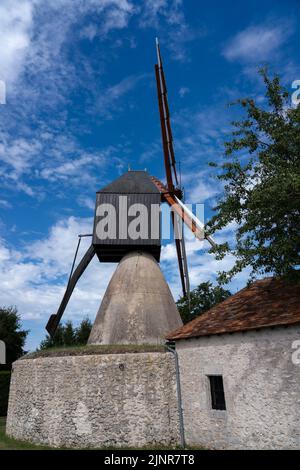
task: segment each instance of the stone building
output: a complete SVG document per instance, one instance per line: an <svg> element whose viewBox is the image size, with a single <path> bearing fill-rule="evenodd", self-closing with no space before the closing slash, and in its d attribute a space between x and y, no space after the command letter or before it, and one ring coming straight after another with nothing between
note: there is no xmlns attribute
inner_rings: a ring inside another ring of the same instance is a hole
<svg viewBox="0 0 300 470"><path fill-rule="evenodd" d="M268 278L256 282L169 335L167 339L175 341L179 360L185 435L187 444L220 449L300 449L300 295L299 284L287 284L282 281Z"/></svg>

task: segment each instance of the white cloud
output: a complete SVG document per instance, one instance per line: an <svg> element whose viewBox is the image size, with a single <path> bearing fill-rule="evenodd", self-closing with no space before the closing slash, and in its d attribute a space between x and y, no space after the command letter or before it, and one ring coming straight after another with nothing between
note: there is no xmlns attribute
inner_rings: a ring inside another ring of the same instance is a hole
<svg viewBox="0 0 300 470"><path fill-rule="evenodd" d="M30 38L32 23L33 3L29 0L2 0L0 7L0 29L1 33L0 50L0 79L5 80L9 86L16 80L25 63L26 56L30 45Z"/></svg>
<svg viewBox="0 0 300 470"><path fill-rule="evenodd" d="M39 141L35 140L29 141L23 138L18 138L14 140L9 140L8 137L3 134L2 137L2 143L0 143L0 159L5 166L6 170L4 176L13 180L17 180L22 174L28 171L32 164L32 159L38 155L41 149L41 145ZM7 168L11 169L7 172Z"/></svg>
<svg viewBox="0 0 300 470"><path fill-rule="evenodd" d="M152 28L156 30L163 45L169 49L174 59L183 62L188 61L187 44L197 38L205 35L205 30L199 27L195 30L191 28L186 19L184 13L182 0L144 0L139 20L139 23L142 28ZM162 22L165 26L162 27Z"/></svg>
<svg viewBox="0 0 300 470"><path fill-rule="evenodd" d="M80 186L84 188L96 184L97 176L104 174L105 169L114 164L114 155L121 154L121 149L117 146L108 146L99 150L83 148L76 138L66 132L62 133L45 131L37 135L15 138L6 133L1 133L0 154L2 186L14 191L18 190L30 196L37 196L41 189L52 192L53 188L44 185L43 179L53 184L58 182L67 181L70 186Z"/></svg>
<svg viewBox="0 0 300 470"><path fill-rule="evenodd" d="M120 98L135 88L140 81L148 77L148 74L143 74L139 75L131 75L124 78L119 82L106 88L97 99L97 103L96 107L99 114L107 119L111 119L114 113L118 110L119 106L118 105Z"/></svg>
<svg viewBox="0 0 300 470"><path fill-rule="evenodd" d="M6 200L4 199L0 199L0 207L9 209L10 208L12 207L10 203Z"/></svg>
<svg viewBox="0 0 300 470"><path fill-rule="evenodd" d="M102 26L102 30L105 34L112 29L120 29L125 28L128 24L129 17L134 14L135 10L133 4L126 0L114 0L116 1L110 2L112 7L106 12L106 16L104 24ZM105 0L104 3L108 4L109 2Z"/></svg>
<svg viewBox="0 0 300 470"><path fill-rule="evenodd" d="M3 241L0 242L0 289L1 305L16 305L23 319L39 321L46 324L49 315L56 312L64 293L74 255L79 233L89 233L92 229L92 219L79 219L71 216L68 220L58 222L51 230L48 237L26 245L19 251L7 247ZM114 265L100 263L95 257L78 283L67 309L65 318L77 319L89 314L92 319L96 313L110 277L114 269ZM90 239L83 239L77 261L82 257L90 242Z"/></svg>
<svg viewBox="0 0 300 470"><path fill-rule="evenodd" d="M141 15L140 22L141 26L146 27L157 27L159 23L159 15L165 15L165 12L169 4L168 0L145 0L143 6L142 17Z"/></svg>
<svg viewBox="0 0 300 470"><path fill-rule="evenodd" d="M107 40L110 31L127 27L131 18L141 11L141 7L128 0L90 0L86 2L79 0L54 0L47 2L40 0L2 0L0 7L0 29L1 33L0 56L0 79L7 81L7 103L0 124L0 158L1 164L0 173L5 189L14 191L18 190L30 196L43 197L44 191L51 190L50 185L45 188L43 178L53 185L58 182L67 181L73 185L92 186L95 182L95 174L100 175L109 157L110 164L114 164L114 148L110 147L99 150L83 148L72 133L68 119L67 108L69 101L69 93L80 88L83 93L87 92L87 113L95 113L97 120L112 119L117 112L123 110L122 98L133 90L147 75L143 74L127 76L115 84L104 87L98 77L104 72L99 69L95 72L93 64L83 55L80 59L80 68L76 62L78 52L77 43L84 36L92 40L97 36L100 42ZM170 16L171 24L175 23L180 10L179 3L175 1L175 9ZM71 44L75 54L70 61L68 52ZM135 47L134 37L127 37L130 47ZM75 124L77 133L84 124ZM95 73L97 73L97 87L95 83ZM118 148L118 152L122 155L122 149Z"/></svg>
<svg viewBox="0 0 300 470"><path fill-rule="evenodd" d="M54 183L65 179L76 185L81 177L81 183L91 184L95 181L92 169L99 168L105 159L102 155L107 149L97 152L93 149L82 149L69 128L67 109L70 91L80 88L88 93L86 113L95 113L98 119L112 119L117 112L124 109L122 98L134 89L140 81L148 76L144 74L127 76L115 84L106 86L95 87L94 70L87 57L80 57L80 67L75 63L77 51L72 59L68 56L69 46L85 36L91 40L96 36L105 41L111 30L128 27L130 19L137 14L152 26L154 18L167 24L167 29L172 37L187 26L182 10L182 2L177 0L168 1L147 2L139 6L128 0L92 0L85 2L78 0L54 0L50 2L39 0L2 0L0 8L0 29L2 36L0 47L0 69L9 86L7 100L12 106L5 107L5 114L0 129L1 134L0 157L2 164L0 171L6 188L23 191L28 195L36 195L40 190L35 183L42 178ZM179 50L188 36L184 34L176 43ZM92 14L92 21L84 26L85 19ZM126 39L134 47L134 40L130 37ZM82 167L86 170L82 176ZM167 42L171 48L173 43Z"/></svg>
<svg viewBox="0 0 300 470"><path fill-rule="evenodd" d="M83 182L82 177L84 178L87 176L80 173L82 172L82 168L87 168L87 166L94 162L97 158L99 162L100 160L99 156L91 154L84 154L79 157L80 158L70 159L61 165L56 167L46 168L41 171L40 176L45 179L49 181L55 181L60 179L62 180L66 180L73 176L78 176L81 174L81 183ZM101 160L103 162L102 157Z"/></svg>
<svg viewBox="0 0 300 470"><path fill-rule="evenodd" d="M280 21L251 26L240 32L233 38L228 43L223 50L223 54L228 61L239 60L246 62L257 62L269 60L287 40L294 30L291 21Z"/></svg>
<svg viewBox="0 0 300 470"><path fill-rule="evenodd" d="M182 176L182 181L185 188L185 199L187 203L204 203L208 200L215 197L221 192L222 188L218 181L211 175L209 171L205 169L197 172L184 173Z"/></svg>
<svg viewBox="0 0 300 470"><path fill-rule="evenodd" d="M161 158L162 146L161 140L157 139L156 141L151 141L151 144L143 144L143 149L139 158L139 163L143 164L151 162L156 158Z"/></svg>
<svg viewBox="0 0 300 470"><path fill-rule="evenodd" d="M1 33L0 56L0 80L5 80L7 85L7 103L1 115L0 131L1 135L0 158L2 165L0 172L6 189L19 190L29 195L36 195L31 182L43 177L52 182L68 179L77 184L79 179L73 176L81 176L81 183L91 183L95 181L91 169L99 168L102 164L108 149L97 152L92 149L83 149L71 134L72 130L66 128L67 114L67 105L70 91L83 86L90 94L91 108L95 107L95 97L94 80L87 81L87 74L93 72L85 57L81 58L79 67L67 56L68 46L80 40L80 28L88 15L92 14L97 33L104 40L111 30L125 28L131 16L135 14L135 8L131 0L92 0L85 2L78 0L54 0L50 2L39 0L2 0L0 7L0 29ZM139 81L139 77L128 77L106 91L111 95L102 102L102 117L105 113L105 104L115 106L118 100ZM75 46L75 60L78 53ZM86 170L82 176L82 167ZM46 120L48 128L44 129Z"/></svg>
<svg viewBox="0 0 300 470"><path fill-rule="evenodd" d="M216 260L214 255L209 253L210 245L206 240L202 241L197 240L189 231L185 231L185 239L191 289L197 287L200 283L210 281L215 283L218 272L227 271L233 267L236 258L229 254L221 260ZM162 246L161 265L169 284L175 298L177 298L182 295L175 242ZM233 293L245 286L249 278L250 269L246 268L226 286ZM225 228L220 232L214 236L215 242L219 244L227 241L232 244L234 238L234 233L236 229L236 225L232 223Z"/></svg>
<svg viewBox="0 0 300 470"><path fill-rule="evenodd" d="M95 200L87 196L79 196L77 199L78 204L83 207L87 208L91 210L94 210L95 208Z"/></svg>
<svg viewBox="0 0 300 470"><path fill-rule="evenodd" d="M192 108L183 108L172 117L172 123L174 126L174 134L176 138L174 143L177 160L181 159L185 166L198 164L201 162L205 164L211 161L219 161L224 152L224 141L228 135L231 127L229 122L233 117L234 110L225 109L224 101L220 102L213 102L210 106L199 108L195 106Z"/></svg>
<svg viewBox="0 0 300 470"><path fill-rule="evenodd" d="M86 26L81 30L80 35L82 38L86 38L90 40L91 41L96 37L97 33L97 26L94 24L90 24Z"/></svg>
<svg viewBox="0 0 300 470"><path fill-rule="evenodd" d="M179 96L182 98L187 94L191 91L190 90L188 87L181 87L179 90Z"/></svg>
<svg viewBox="0 0 300 470"><path fill-rule="evenodd" d="M18 111L19 115L27 111L21 107L24 101L32 108L40 107L41 103L46 103L49 108L59 103L66 104L69 90L81 86L91 89L95 86L92 79L86 84L88 73L92 73L89 60L79 52L79 48L75 47L75 56L70 60L68 53L68 45L75 44L82 38L106 40L110 31L127 28L132 17L138 14L141 27L152 27L161 23L165 24L164 30L167 37L166 43L176 59L185 60L185 44L194 37L185 19L181 0L145 0L141 6L129 0L90 0L86 2L79 0L54 0L47 2L40 0L2 0L0 7L0 29L1 33L0 56L0 79L7 81L7 100L11 103L14 97L19 101ZM127 38L132 48L136 46L134 38ZM75 66L76 56L80 63L80 67ZM93 15L92 23L89 17ZM90 21L84 24L86 18ZM122 84L126 85L126 78ZM102 57L100 62L106 59ZM113 87L112 92L116 91Z"/></svg>
<svg viewBox="0 0 300 470"><path fill-rule="evenodd" d="M47 2L40 0L2 0L0 7L0 29L1 33L0 56L0 79L5 81L7 86L7 102L11 101L13 93L20 93L19 98L30 95L32 106L36 102L41 102L41 90L44 98L46 94L49 107L52 101L57 102L64 99L64 95L70 86L76 86L80 79L72 61L67 58L65 51L65 44L77 41L82 37L88 37L92 39L97 35L104 39L111 30L126 28L130 19L135 13L136 9L130 0L90 0L86 2L79 0L54 0ZM86 26L81 26L86 17L92 14L94 18L93 24ZM43 84L42 91L36 83Z"/></svg>

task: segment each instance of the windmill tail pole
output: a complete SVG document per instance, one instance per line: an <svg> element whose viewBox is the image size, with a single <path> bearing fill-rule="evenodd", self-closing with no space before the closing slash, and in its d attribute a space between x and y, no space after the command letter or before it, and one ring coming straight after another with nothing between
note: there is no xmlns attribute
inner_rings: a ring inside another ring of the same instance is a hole
<svg viewBox="0 0 300 470"><path fill-rule="evenodd" d="M56 314L51 315L46 326L46 330L47 330L51 337L53 337L63 314L66 308L72 293L75 287L77 282L94 256L95 252L93 245L91 245L83 257L74 271L71 275L67 285L66 291ZM73 271L74 266L73 264L72 269ZM77 255L78 248L76 252Z"/></svg>

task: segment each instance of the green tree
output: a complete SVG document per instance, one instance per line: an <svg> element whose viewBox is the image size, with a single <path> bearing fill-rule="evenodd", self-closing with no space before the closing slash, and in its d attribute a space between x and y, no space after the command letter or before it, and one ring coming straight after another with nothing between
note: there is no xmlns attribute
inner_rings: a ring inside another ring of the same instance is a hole
<svg viewBox="0 0 300 470"><path fill-rule="evenodd" d="M76 343L80 345L83 345L87 343L92 327L92 323L88 317L84 318L79 326L76 330L75 335L76 339Z"/></svg>
<svg viewBox="0 0 300 470"><path fill-rule="evenodd" d="M72 321L67 321L66 324L60 324L57 329L53 338L49 335L46 335L46 337L40 344L39 350L42 350L54 347L74 346L85 345L87 342L89 335L91 331L92 325L89 319L85 317L82 321L78 327L74 328Z"/></svg>
<svg viewBox="0 0 300 470"><path fill-rule="evenodd" d="M0 370L7 370L11 369L12 363L23 355L25 354L24 347L26 339L28 332L27 330L22 330L20 315L15 307L2 307L0 310L0 339L5 342L6 348L6 360L7 364L3 365L0 365Z"/></svg>
<svg viewBox="0 0 300 470"><path fill-rule="evenodd" d="M49 335L47 334L45 339L41 341L39 349L43 350L46 349L53 347L62 347L64 344L64 329L65 329L64 325L60 324L57 328L55 334L53 338Z"/></svg>
<svg viewBox="0 0 300 470"><path fill-rule="evenodd" d="M300 106L291 109L289 94L281 85L278 75L269 79L266 68L260 71L266 88L266 107L261 107L252 99L243 99L236 101L244 110L246 114L244 119L233 123L234 129L231 141L225 144L227 161L219 166L218 178L225 183L223 195L215 209L217 213L208 224L208 233L213 233L233 223L237 224L234 244L224 243L211 250L216 253L217 260L231 252L236 258L235 266L227 272L219 273L219 282L225 283L247 266L251 267L251 278L268 273L278 276L298 277L300 261L300 236Z"/></svg>
<svg viewBox="0 0 300 470"><path fill-rule="evenodd" d="M64 329L64 336L63 334L64 341L64 345L67 346L75 345L76 343L76 335L75 330L73 327L72 320L71 322L70 320L66 322Z"/></svg>
<svg viewBox="0 0 300 470"><path fill-rule="evenodd" d="M179 311L181 317L184 324L192 320L203 313L224 300L228 298L231 294L229 290L225 290L222 286L213 286L211 282L203 282L198 287L191 291L190 296L190 304L185 297L181 297L177 302L177 307Z"/></svg>

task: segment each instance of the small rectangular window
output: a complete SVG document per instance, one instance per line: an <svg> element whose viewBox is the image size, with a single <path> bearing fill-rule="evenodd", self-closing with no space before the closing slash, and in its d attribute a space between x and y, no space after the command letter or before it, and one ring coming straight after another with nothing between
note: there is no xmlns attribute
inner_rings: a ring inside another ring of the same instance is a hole
<svg viewBox="0 0 300 470"><path fill-rule="evenodd" d="M210 383L211 399L212 409L221 410L226 410L226 406L225 399L223 383L223 377L220 375L212 375L208 376Z"/></svg>

